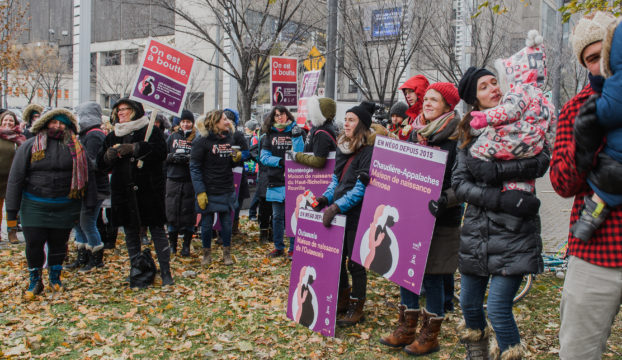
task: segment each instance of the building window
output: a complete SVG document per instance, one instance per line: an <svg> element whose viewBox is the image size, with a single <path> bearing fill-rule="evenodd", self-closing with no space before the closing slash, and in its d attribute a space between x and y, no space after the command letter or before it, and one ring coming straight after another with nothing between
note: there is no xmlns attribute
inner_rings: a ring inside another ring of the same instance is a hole
<svg viewBox="0 0 622 360"><path fill-rule="evenodd" d="M101 53L102 59L102 65L105 66L110 66L121 65L121 51L109 51L107 52L103 52Z"/></svg>
<svg viewBox="0 0 622 360"><path fill-rule="evenodd" d="M350 79L348 83L348 93L356 93L358 92L358 88L356 84L353 80Z"/></svg>
<svg viewBox="0 0 622 360"><path fill-rule="evenodd" d="M102 94L101 97L101 103L103 108L106 108L111 109L114 104L120 99L120 95L118 94Z"/></svg>
<svg viewBox="0 0 622 360"><path fill-rule="evenodd" d="M137 64L138 62L138 49L130 49L125 51L125 63L126 65L133 64Z"/></svg>

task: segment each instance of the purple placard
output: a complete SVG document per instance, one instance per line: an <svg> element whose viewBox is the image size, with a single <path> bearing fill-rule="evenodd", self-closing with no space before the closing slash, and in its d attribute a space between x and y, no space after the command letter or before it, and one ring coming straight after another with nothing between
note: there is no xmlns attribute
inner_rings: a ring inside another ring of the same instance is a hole
<svg viewBox="0 0 622 360"><path fill-rule="evenodd" d="M325 336L334 336L335 328L340 269L346 216L336 215L329 228L324 227L322 223L323 213L301 209L290 275L290 282L287 313L287 317L304 326Z"/></svg>
<svg viewBox="0 0 622 360"><path fill-rule="evenodd" d="M293 107L297 106L297 83L275 82L271 84L272 93L271 91L272 106L286 106Z"/></svg>
<svg viewBox="0 0 622 360"><path fill-rule="evenodd" d="M164 76L144 68L139 73L137 82L132 93L132 99L142 102L163 111L176 114L180 113L182 108L186 90L185 86L178 83Z"/></svg>
<svg viewBox="0 0 622 360"><path fill-rule="evenodd" d="M300 97L303 98L310 97L314 95L317 89L320 75L321 71L317 70L318 71L308 71L303 74L302 84L302 88L300 92Z"/></svg>
<svg viewBox="0 0 622 360"><path fill-rule="evenodd" d="M291 237L295 237L298 215L298 209L305 209L312 210L311 203L311 195L317 197L321 196L328 186L330 184L335 165L335 152L331 152L327 158L324 168L320 169L309 167L291 160L286 153L285 161L286 195L285 208L286 236ZM311 194L305 199L304 192L309 189Z"/></svg>
<svg viewBox="0 0 622 360"><path fill-rule="evenodd" d="M385 137L377 136L370 166L370 181L366 190L351 259L365 267L378 273L399 285L419 294L425 269L430 244L435 224L435 218L428 210L428 201L438 199L442 189L447 152L429 147Z"/></svg>
<svg viewBox="0 0 622 360"><path fill-rule="evenodd" d="M234 185L236 196L236 197L239 196L239 191L242 178L243 167L237 167L233 168L233 175ZM222 229L222 226L219 219L218 213L215 213L214 219L213 230L217 230L218 231ZM231 215L233 221L235 211L232 211Z"/></svg>

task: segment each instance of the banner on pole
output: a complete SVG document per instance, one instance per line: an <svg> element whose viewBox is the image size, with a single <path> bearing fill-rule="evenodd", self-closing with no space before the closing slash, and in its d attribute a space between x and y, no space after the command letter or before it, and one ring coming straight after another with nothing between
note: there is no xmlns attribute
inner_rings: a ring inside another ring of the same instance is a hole
<svg viewBox="0 0 622 360"><path fill-rule="evenodd" d="M270 59L270 67L271 73L270 77L271 101L271 106L281 106L294 107L297 105L298 93L297 74L298 62L297 58L289 57L280 57L272 56Z"/></svg>

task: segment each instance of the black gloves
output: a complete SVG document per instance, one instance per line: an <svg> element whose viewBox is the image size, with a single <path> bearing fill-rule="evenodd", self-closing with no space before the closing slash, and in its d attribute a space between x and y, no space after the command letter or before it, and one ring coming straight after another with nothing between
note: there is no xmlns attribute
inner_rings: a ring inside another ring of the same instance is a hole
<svg viewBox="0 0 622 360"><path fill-rule="evenodd" d="M121 144L117 146L116 149L119 155L122 157L134 154L135 148L134 144Z"/></svg>
<svg viewBox="0 0 622 360"><path fill-rule="evenodd" d="M509 191L502 192L499 198L499 210L518 217L529 217L537 214L540 206L540 200L533 194L518 190L511 190Z"/></svg>
<svg viewBox="0 0 622 360"><path fill-rule="evenodd" d="M596 166L592 169L588 176L588 178L596 187L602 191L614 194L621 194L622 190L619 185L619 182L622 177L622 164L621 164L603 151L598 154Z"/></svg>
<svg viewBox="0 0 622 360"><path fill-rule="evenodd" d="M500 183L498 180L497 166L495 161L487 161L479 159L469 155L466 155L466 161L467 167L475 179L483 182L487 184L495 185Z"/></svg>
<svg viewBox="0 0 622 360"><path fill-rule="evenodd" d="M109 147L111 148L108 148L104 155L104 161L105 161L110 164L111 163L117 158L118 158L118 154L117 150L113 147Z"/></svg>
<svg viewBox="0 0 622 360"><path fill-rule="evenodd" d="M330 227L333 219L336 215L340 213L340 209L339 208L336 204L332 204L324 211L323 218L323 225L326 227Z"/></svg>
<svg viewBox="0 0 622 360"><path fill-rule="evenodd" d="M292 136L293 137L297 137L303 135L304 133L303 129L299 126L297 125L293 127L291 132Z"/></svg>
<svg viewBox="0 0 622 360"><path fill-rule="evenodd" d="M525 181L541 177L546 173L550 159L550 152L547 145L540 153L533 157L523 159L519 159L500 161L491 161L481 160L467 155L466 160L467 167L475 179L488 185L496 186L505 181Z"/></svg>
<svg viewBox="0 0 622 360"><path fill-rule="evenodd" d="M442 192L438 200L432 200L428 203L428 207L431 214L435 217L437 217L439 213L440 213L446 209L447 203L447 198L446 193Z"/></svg>
<svg viewBox="0 0 622 360"><path fill-rule="evenodd" d="M317 206L313 207L313 210L318 212L328 205L328 200L326 197L322 196L318 197L320 198L316 198Z"/></svg>
<svg viewBox="0 0 622 360"><path fill-rule="evenodd" d="M170 163L181 164L185 164L189 163L190 158L190 154L176 153L169 153L167 156L167 162Z"/></svg>
<svg viewBox="0 0 622 360"><path fill-rule="evenodd" d="M596 113L596 102L597 96L592 96L582 105L575 120L574 127L574 135L576 147L575 158L578 172L585 172L590 170L594 164L595 154L603 142L603 138L605 134L603 129L600 125Z"/></svg>

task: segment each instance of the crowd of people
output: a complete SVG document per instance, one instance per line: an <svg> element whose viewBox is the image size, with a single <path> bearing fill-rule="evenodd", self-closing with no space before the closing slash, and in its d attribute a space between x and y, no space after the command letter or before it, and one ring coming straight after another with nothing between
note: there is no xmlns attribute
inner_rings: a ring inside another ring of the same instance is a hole
<svg viewBox="0 0 622 360"><path fill-rule="evenodd" d="M457 331L470 359L521 359L526 350L512 311L513 299L525 275L543 272L541 228L534 180L549 172L554 189L563 197L575 197L570 222L567 271L561 300L560 357L564 359L600 359L622 298L622 194L616 180L622 175L620 113L622 28L611 14L599 12L581 18L570 37L577 61L589 71L589 83L558 112L543 94L542 86L546 71L546 57L539 34L530 31L524 49L495 63L496 74L485 68L468 68L457 85L445 82L430 83L424 75L413 76L400 87L406 101L391 105L387 128L373 121L374 107L366 101L346 111L342 130L336 125L336 103L331 98L309 98L307 124L302 127L286 107L275 106L261 125L249 119L243 126L235 109L213 110L196 119L187 109L166 128L168 119L158 116L154 127L142 104L124 97L113 106L109 128L103 127L101 107L93 101L79 105L74 112L28 105L21 120L11 110L0 113L0 180L10 243L17 243L18 220L23 229L30 282L24 296L32 300L43 291L42 271L46 266L52 291L62 291L61 275L71 231L75 232L76 260L65 268L78 268L83 273L104 266L104 249L114 247L117 227L122 227L131 267L129 286L149 286L155 275L155 263L143 245L153 242L163 286L172 286L171 255L177 255L180 235L183 240L179 256L190 256L193 234L200 226L202 266L213 264L212 240L218 237L224 265L232 265L231 236L239 232L239 213L243 201L250 196L247 177L258 175L248 217L259 222L260 239L275 244L268 257L293 257L295 238L289 238L285 249L285 201L285 163L286 157L312 168L324 168L330 153L336 151L335 166L330 184L316 200L315 211L323 211L323 225L329 227L337 213L347 216L337 306L339 326L352 326L363 320L367 288L367 269L351 259L364 194L370 180L369 167L377 134L444 150L448 153L441 196L427 204L436 221L423 280L426 303L421 307L419 295L401 287L396 328L378 341L386 346L403 348L410 355L425 355L439 350L439 335L446 313L453 310L454 274L458 269L461 276L460 304L464 318ZM234 183L234 168L243 166L242 179L237 192ZM462 117L455 108L461 99L471 109ZM110 211L101 211L106 201Z"/></svg>

